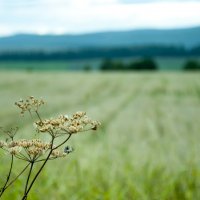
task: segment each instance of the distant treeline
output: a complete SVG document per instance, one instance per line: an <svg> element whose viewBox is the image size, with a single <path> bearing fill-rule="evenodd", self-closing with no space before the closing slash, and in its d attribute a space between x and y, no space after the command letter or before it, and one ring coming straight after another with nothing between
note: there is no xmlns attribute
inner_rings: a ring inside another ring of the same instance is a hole
<svg viewBox="0 0 200 200"><path fill-rule="evenodd" d="M128 63L124 63L120 61L114 61L110 59L106 59L102 61L100 68L100 70L107 71L113 71L117 70L121 71L128 70L135 70L139 71L148 70L159 70L159 66L157 64L154 59L150 58L141 58L137 60L134 60ZM196 60L187 60L184 64L182 68L182 70L191 71L199 71L200 69L200 63ZM88 67L86 70L92 69Z"/></svg>
<svg viewBox="0 0 200 200"><path fill-rule="evenodd" d="M20 61L22 60L27 61L31 61L38 60L36 61L59 60L75 60L79 59L83 60L84 59L103 58L112 59L110 58L135 57L153 57L157 56L166 57L177 57L196 56L200 56L200 46L191 49L187 49L183 47L167 46L163 46L153 45L151 46L126 47L116 48L96 48L80 49L68 51L54 51L50 52L46 51L14 51L0 52L0 61Z"/></svg>
<svg viewBox="0 0 200 200"><path fill-rule="evenodd" d="M131 63L124 63L120 61L115 61L108 59L104 60L102 63L100 67L101 70L122 70L120 71L127 70L139 70L137 71L144 70L157 70L159 69L155 61L151 58L144 58L134 61L129 62Z"/></svg>

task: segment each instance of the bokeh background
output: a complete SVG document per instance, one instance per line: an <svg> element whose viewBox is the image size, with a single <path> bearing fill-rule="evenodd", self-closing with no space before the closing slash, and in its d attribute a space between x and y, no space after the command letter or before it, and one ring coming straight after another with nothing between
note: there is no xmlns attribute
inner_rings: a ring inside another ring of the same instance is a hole
<svg viewBox="0 0 200 200"><path fill-rule="evenodd" d="M74 135L68 144L74 147L75 151L65 158L56 160L48 163L30 194L30 200L48 199L93 200L122 200L126 199L151 200L200 200L200 159L199 155L200 147L200 125L199 121L200 115L200 4L199 0L165 0L161 1L157 0L48 0L0 0L0 126L6 129L12 127L19 126L18 138L38 137L33 127L33 121L28 114L21 118L14 102L30 95L44 99L47 103L40 111L42 117L54 117L60 114L72 114L78 110L86 111L88 115L102 122L100 129L95 132ZM22 196L25 176L22 176L2 198L6 200L18 199ZM0 167L0 188L6 178L10 157L0 149L1 162ZM13 178L25 163L16 160Z"/></svg>

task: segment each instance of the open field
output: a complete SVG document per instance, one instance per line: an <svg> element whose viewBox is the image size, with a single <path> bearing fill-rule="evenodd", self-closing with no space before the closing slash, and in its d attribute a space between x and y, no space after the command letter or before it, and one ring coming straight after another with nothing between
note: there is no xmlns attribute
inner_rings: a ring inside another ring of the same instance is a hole
<svg viewBox="0 0 200 200"><path fill-rule="evenodd" d="M102 125L99 131L95 132L74 135L69 142L76 150L66 158L49 162L30 194L30 200L91 200L180 200L196 200L200 199L200 120L200 75L196 73L94 73L37 72L0 71L0 126L8 127L20 125L19 137L27 137L34 136L32 121L29 116L19 117L19 110L13 105L16 100L31 95L44 98L48 103L41 111L41 116L56 116L60 114L73 113L78 110L86 111L89 116L100 121ZM12 190L4 196L4 200L20 199L23 190L24 181L21 177ZM0 151L1 160L0 169L2 180L7 167L8 157ZM22 167L21 163L16 163L18 170Z"/></svg>

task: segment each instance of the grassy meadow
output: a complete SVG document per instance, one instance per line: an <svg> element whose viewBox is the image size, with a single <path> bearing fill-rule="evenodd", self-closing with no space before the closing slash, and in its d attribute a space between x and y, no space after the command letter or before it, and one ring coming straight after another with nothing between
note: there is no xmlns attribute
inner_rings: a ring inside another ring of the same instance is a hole
<svg viewBox="0 0 200 200"><path fill-rule="evenodd" d="M14 106L14 102L29 95L42 98L48 103L41 110L42 117L56 116L60 114L72 114L76 111L83 110L94 119L101 121L102 125L97 132L91 132L74 135L68 144L74 147L75 151L65 158L50 161L47 165L30 193L30 200L65 200L162 200L200 200L200 88L200 73L181 73L171 72L163 73L159 72L155 73L94 73L50 72L0 71L0 126L7 127L20 126L18 137L29 138L36 134L33 129L32 120L28 114L21 118L18 109ZM14 199L18 200L22 195L25 178L21 177L12 189L4 195L2 199L9 200ZM0 181L4 180L6 171L10 158L0 150L1 161L0 168ZM16 161L15 166L17 172L24 166L23 162Z"/></svg>

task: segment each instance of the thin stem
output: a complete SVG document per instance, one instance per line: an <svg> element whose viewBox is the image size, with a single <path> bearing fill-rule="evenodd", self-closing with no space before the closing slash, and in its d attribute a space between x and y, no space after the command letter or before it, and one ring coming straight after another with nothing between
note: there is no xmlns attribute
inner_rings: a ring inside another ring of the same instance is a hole
<svg viewBox="0 0 200 200"><path fill-rule="evenodd" d="M40 121L42 122L42 120L37 110L35 112L37 115Z"/></svg>
<svg viewBox="0 0 200 200"><path fill-rule="evenodd" d="M65 140L57 146L52 149L54 150L58 148L68 141L70 138L72 134L68 134L70 135L65 139L67 140Z"/></svg>
<svg viewBox="0 0 200 200"><path fill-rule="evenodd" d="M25 151L31 161L31 156L30 156L26 147L25 148L24 147Z"/></svg>
<svg viewBox="0 0 200 200"><path fill-rule="evenodd" d="M22 158L26 160L28 160L28 159L24 154L20 152L21 153L19 153Z"/></svg>
<svg viewBox="0 0 200 200"><path fill-rule="evenodd" d="M47 159L39 159L41 160L37 160L34 162L39 162L44 161ZM57 158L55 158L49 158L48 160L53 160Z"/></svg>
<svg viewBox="0 0 200 200"><path fill-rule="evenodd" d="M65 141L60 144L57 146L53 148L53 144L55 137L52 137L51 146L50 150L51 149L47 157L38 171L30 184L29 188L28 188L26 193L22 199L22 200L26 200L29 192L30 192L31 189L34 183L44 167L49 159L51 155L52 151L58 148L69 140L71 136L71 134L70 134Z"/></svg>
<svg viewBox="0 0 200 200"><path fill-rule="evenodd" d="M30 164L29 162L27 166L26 164L26 166L13 180L4 188L6 189L14 183L24 172L26 170Z"/></svg>
<svg viewBox="0 0 200 200"><path fill-rule="evenodd" d="M15 155L15 157L21 160L28 161L29 161L26 157L26 159L18 155Z"/></svg>
<svg viewBox="0 0 200 200"><path fill-rule="evenodd" d="M2 189L1 188L0 198L2 196L6 188L8 182L10 178L13 166L14 157L12 154L11 159L11 163L9 171L6 182L5 183Z"/></svg>
<svg viewBox="0 0 200 200"><path fill-rule="evenodd" d="M44 167L48 160L53 150L52 147L53 147L53 143L55 138L53 136L52 138L51 145L51 149L47 157L42 165L38 171L30 184L30 185L23 197L22 200L26 200L29 192L30 192L31 189L34 183Z"/></svg>
<svg viewBox="0 0 200 200"><path fill-rule="evenodd" d="M29 181L33 167L34 163L32 160L30 168L27 179L24 192L24 196L27 196L26 193Z"/></svg>
<svg viewBox="0 0 200 200"><path fill-rule="evenodd" d="M32 114L30 110L28 110L29 113L31 117L32 120L33 118Z"/></svg>

